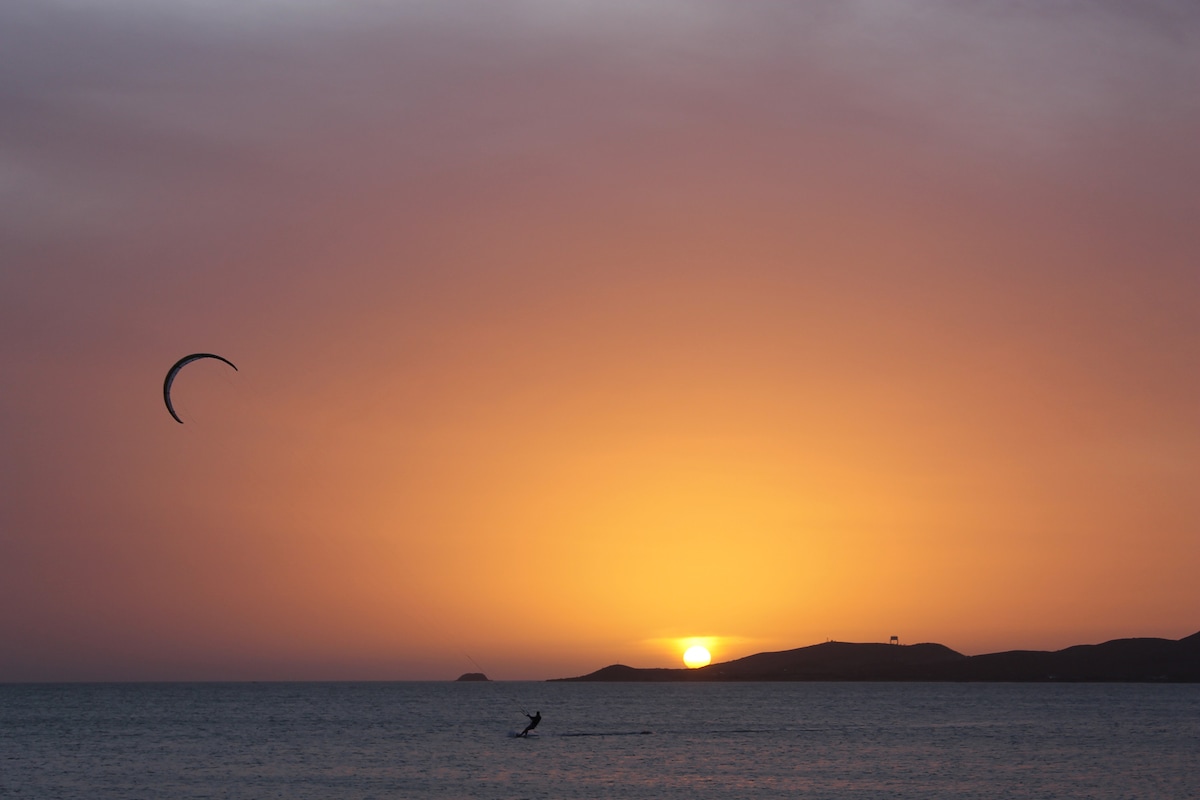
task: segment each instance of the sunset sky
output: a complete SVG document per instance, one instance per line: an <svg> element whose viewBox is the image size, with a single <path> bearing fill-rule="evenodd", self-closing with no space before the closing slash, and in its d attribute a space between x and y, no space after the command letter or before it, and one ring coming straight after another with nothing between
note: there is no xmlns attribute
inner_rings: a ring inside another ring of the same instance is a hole
<svg viewBox="0 0 1200 800"><path fill-rule="evenodd" d="M0 5L0 680L450 679L480 669L501 680L574 676L612 663L677 667L688 643L706 642L715 661L826 641L940 642L965 654L1068 646L1130 636L1183 637L1200 629L1200 6L1185 1L1040 3L938 1L521 0L517 2L10 0ZM173 385L178 425L163 407L162 378L175 359L200 350L230 359L189 364Z"/></svg>

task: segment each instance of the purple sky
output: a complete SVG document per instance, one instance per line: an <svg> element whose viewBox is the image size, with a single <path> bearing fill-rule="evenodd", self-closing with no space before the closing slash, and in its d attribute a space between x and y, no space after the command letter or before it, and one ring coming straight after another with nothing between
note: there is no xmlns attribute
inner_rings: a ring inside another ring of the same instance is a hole
<svg viewBox="0 0 1200 800"><path fill-rule="evenodd" d="M666 643L707 636L718 659L825 640L937 640L968 653L1197 630L1200 497L1200 10L1193 3L721 2L76 2L8 0L0 19L0 679L454 677L470 649L507 677L553 677L621 660L645 667L678 661ZM235 375L198 363L179 382L182 428L161 408L161 376L175 359L194 350L222 353L240 366ZM513 599L530 580L552 605Z"/></svg>

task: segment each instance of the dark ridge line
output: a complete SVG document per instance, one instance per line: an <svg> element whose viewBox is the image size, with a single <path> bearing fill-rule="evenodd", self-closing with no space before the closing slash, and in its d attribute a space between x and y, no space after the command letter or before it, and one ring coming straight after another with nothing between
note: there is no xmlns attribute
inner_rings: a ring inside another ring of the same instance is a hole
<svg viewBox="0 0 1200 800"><path fill-rule="evenodd" d="M762 653L698 668L637 668L617 663L580 677L552 679L570 682L785 682L808 681L1014 682L1105 682L1200 683L1200 632L1182 639L1140 638L1119 639L1093 645L1078 645L1055 651L1007 651L969 657L937 643L899 644L830 642L784 651Z"/></svg>

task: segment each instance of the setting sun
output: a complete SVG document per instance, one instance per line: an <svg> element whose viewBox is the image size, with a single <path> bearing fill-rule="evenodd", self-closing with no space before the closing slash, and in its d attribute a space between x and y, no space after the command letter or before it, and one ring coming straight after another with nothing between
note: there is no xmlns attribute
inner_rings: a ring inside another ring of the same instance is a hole
<svg viewBox="0 0 1200 800"><path fill-rule="evenodd" d="M709 652L705 647L699 645L695 645L690 647L684 652L683 657L684 664L689 668L697 668L705 666L709 664L711 660L711 656Z"/></svg>

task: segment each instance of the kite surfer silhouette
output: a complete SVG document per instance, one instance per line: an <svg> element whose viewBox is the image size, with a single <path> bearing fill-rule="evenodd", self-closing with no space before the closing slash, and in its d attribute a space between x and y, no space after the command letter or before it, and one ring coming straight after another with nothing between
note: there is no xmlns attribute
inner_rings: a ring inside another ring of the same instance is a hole
<svg viewBox="0 0 1200 800"><path fill-rule="evenodd" d="M526 713L525 714L530 720L530 722L520 734L517 734L518 737L527 737L530 731L537 727L541 720L540 710L535 712L535 715L530 715Z"/></svg>

